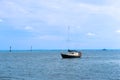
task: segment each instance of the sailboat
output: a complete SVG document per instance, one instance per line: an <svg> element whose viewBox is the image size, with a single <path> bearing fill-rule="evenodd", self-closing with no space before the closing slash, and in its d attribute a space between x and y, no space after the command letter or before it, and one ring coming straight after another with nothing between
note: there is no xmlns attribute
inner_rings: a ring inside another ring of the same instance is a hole
<svg viewBox="0 0 120 80"><path fill-rule="evenodd" d="M80 51L72 50L68 49L67 53L61 53L61 57L64 58L79 58L83 55L82 54ZM70 27L68 27L68 30L70 30ZM69 40L69 36L68 37L68 42ZM69 33L67 34L69 35Z"/></svg>
<svg viewBox="0 0 120 80"><path fill-rule="evenodd" d="M78 51L74 50L68 50L68 52L66 53L61 53L62 58L80 58L82 55L82 53Z"/></svg>

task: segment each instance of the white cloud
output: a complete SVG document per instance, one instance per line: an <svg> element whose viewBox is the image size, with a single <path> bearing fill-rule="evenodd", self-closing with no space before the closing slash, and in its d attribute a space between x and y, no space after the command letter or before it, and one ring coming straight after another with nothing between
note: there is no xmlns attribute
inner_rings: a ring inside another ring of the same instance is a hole
<svg viewBox="0 0 120 80"><path fill-rule="evenodd" d="M120 30L116 30L116 33L120 33Z"/></svg>
<svg viewBox="0 0 120 80"><path fill-rule="evenodd" d="M86 34L89 36L95 36L96 34L90 32Z"/></svg>
<svg viewBox="0 0 120 80"><path fill-rule="evenodd" d="M0 9L0 14L1 12L0 16L7 18L16 18L27 17L25 16L29 13L28 12L24 7L26 6L19 5L21 4L14 2L16 1L14 1L4 0L0 1L0 7L4 7Z"/></svg>
<svg viewBox="0 0 120 80"><path fill-rule="evenodd" d="M115 19L119 20L120 22L120 7L119 3L120 5L120 0L115 0L117 1L111 0L106 0L106 3L103 5L90 4L86 3L82 3L78 4L77 11L78 9L79 13L81 8L83 12L86 16L92 14L98 14L107 15L113 17Z"/></svg>
<svg viewBox="0 0 120 80"><path fill-rule="evenodd" d="M60 27L69 26L81 26L80 29L81 31L83 27L83 24L86 24L86 22L92 15L90 14L95 14L106 15L111 16L115 18L120 19L120 7L118 4L116 7L116 4L120 3L120 1L119 0L113 1L115 0L107 0L105 4L103 5L89 4L91 3L75 2L74 0L68 1L70 0L59 1L61 0L46 0L48 1L40 0L26 0L22 2L20 1L22 0L14 0L8 1L10 0L8 0L1 1L0 6L0 7L4 7L0 9L0 12L4 13L0 15L0 16L10 18L11 22L10 23L15 26L17 26L21 24L26 25L33 24L35 24L31 26L36 26L36 24L40 26L41 26L41 22L42 24L46 24L48 26L62 26ZM24 28L27 30L33 30L29 27ZM36 29L40 29L41 27L37 28L33 28ZM75 29L74 31L76 31Z"/></svg>
<svg viewBox="0 0 120 80"><path fill-rule="evenodd" d="M25 26L24 29L28 31L32 31L33 29L33 27L29 26Z"/></svg>
<svg viewBox="0 0 120 80"><path fill-rule="evenodd" d="M100 11L101 6L94 5L85 3L80 3L79 6L80 4L79 8L83 8L86 12L91 13L96 13Z"/></svg>
<svg viewBox="0 0 120 80"><path fill-rule="evenodd" d="M120 5L120 0L106 0L106 4L107 5L103 6L103 12L108 15L114 18L115 19L120 21L120 7L119 3Z"/></svg>
<svg viewBox="0 0 120 80"><path fill-rule="evenodd" d="M1 15L6 17L6 16L10 18L14 18L16 19L21 18L21 20L29 20L29 18L34 19L36 18L36 20L41 21L48 23L48 25L73 25L78 26L85 21L86 21L87 16L84 11L85 11L86 8L91 9L96 7L86 4L79 4L73 1L63 0L65 1L53 0L44 1L40 1L34 0L36 1L28 0L27 0L22 3L20 2L22 1L16 1L12 0L14 1L2 1L0 5L2 6L0 7L4 6L4 8L0 10L3 12L3 15ZM14 23L12 24L15 24L17 22L15 21L12 22L16 22ZM89 7L91 6L91 8Z"/></svg>
<svg viewBox="0 0 120 80"><path fill-rule="evenodd" d="M3 22L2 18L1 20L0 18L0 22Z"/></svg>

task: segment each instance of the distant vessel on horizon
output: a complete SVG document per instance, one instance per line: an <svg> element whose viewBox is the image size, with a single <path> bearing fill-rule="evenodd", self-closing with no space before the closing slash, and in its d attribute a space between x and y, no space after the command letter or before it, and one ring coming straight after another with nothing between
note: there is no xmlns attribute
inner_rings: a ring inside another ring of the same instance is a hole
<svg viewBox="0 0 120 80"><path fill-rule="evenodd" d="M12 47L10 46L9 52L12 52Z"/></svg>
<svg viewBox="0 0 120 80"><path fill-rule="evenodd" d="M101 49L104 51L108 50L104 48L105 49Z"/></svg>

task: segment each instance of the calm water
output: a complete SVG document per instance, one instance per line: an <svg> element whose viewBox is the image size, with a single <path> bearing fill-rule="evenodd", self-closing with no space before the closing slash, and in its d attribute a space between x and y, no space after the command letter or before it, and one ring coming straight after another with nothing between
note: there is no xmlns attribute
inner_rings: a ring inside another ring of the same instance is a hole
<svg viewBox="0 0 120 80"><path fill-rule="evenodd" d="M60 55L60 52L62 51L53 51L55 50L48 51L35 51L31 52L27 51L16 51L9 53L10 52L1 51L0 54L0 80L120 80L120 50L109 50L105 51L99 50L86 50L82 51L83 55L82 54L82 58L70 59L62 59Z"/></svg>

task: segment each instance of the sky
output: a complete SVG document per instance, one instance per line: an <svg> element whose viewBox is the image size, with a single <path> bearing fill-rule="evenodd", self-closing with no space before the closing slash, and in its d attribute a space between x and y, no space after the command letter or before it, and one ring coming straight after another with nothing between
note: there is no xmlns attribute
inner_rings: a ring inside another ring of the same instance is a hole
<svg viewBox="0 0 120 80"><path fill-rule="evenodd" d="M120 4L120 0L21 0L0 0L0 50L5 50L9 49L9 46L12 46L12 49L18 50L25 49L30 49L31 45L34 49L68 49L66 48L75 49L101 49L105 48L110 49L120 49ZM68 39L68 32L69 34L69 42ZM70 28L68 31L68 27Z"/></svg>

